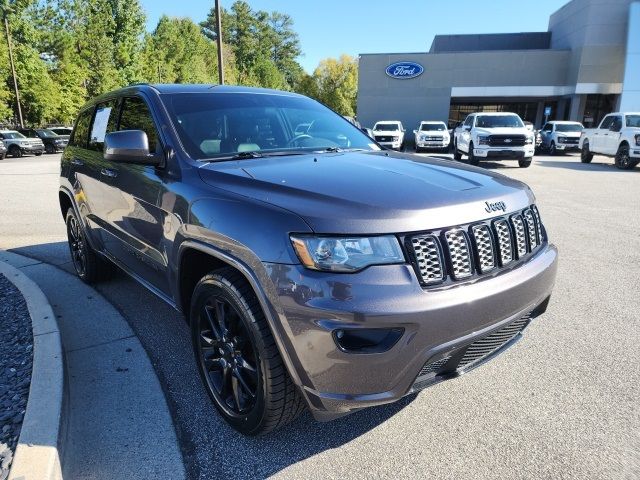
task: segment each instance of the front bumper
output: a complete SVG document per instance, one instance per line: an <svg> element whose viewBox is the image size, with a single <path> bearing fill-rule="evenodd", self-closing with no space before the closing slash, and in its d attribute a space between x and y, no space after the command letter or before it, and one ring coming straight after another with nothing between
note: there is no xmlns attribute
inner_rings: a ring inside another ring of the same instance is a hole
<svg viewBox="0 0 640 480"><path fill-rule="evenodd" d="M18 145L20 149L24 152L31 153L40 153L44 152L44 146L43 144L41 145Z"/></svg>
<svg viewBox="0 0 640 480"><path fill-rule="evenodd" d="M393 142L377 142L382 146L394 149L400 149L402 145L402 142L400 141L397 141Z"/></svg>
<svg viewBox="0 0 640 480"><path fill-rule="evenodd" d="M419 285L412 265L373 266L354 274L332 274L307 270L300 266L265 264L267 272L277 291L277 297L272 299L287 337L283 342L302 391L314 416L319 420L330 420L362 408L396 401L416 388L414 384L423 366L444 353L456 351L508 323L537 309L536 314L543 312L555 281L557 265L557 249L552 245L545 244L533 257L516 268L472 283L426 290ZM358 354L344 352L335 343L333 332L339 329L358 328L404 328L404 334L396 344L384 353Z"/></svg>
<svg viewBox="0 0 640 480"><path fill-rule="evenodd" d="M424 149L431 149L429 148L438 149L445 148L449 147L449 141L417 141L416 144L417 148Z"/></svg>
<svg viewBox="0 0 640 480"><path fill-rule="evenodd" d="M512 160L519 160L532 157L534 154L535 147L532 145L527 145L523 147L500 148L474 148L474 156L481 158L491 159Z"/></svg>
<svg viewBox="0 0 640 480"><path fill-rule="evenodd" d="M574 144L556 143L556 150L561 151L566 151L564 152L572 151L576 152L580 151L580 148L578 144Z"/></svg>

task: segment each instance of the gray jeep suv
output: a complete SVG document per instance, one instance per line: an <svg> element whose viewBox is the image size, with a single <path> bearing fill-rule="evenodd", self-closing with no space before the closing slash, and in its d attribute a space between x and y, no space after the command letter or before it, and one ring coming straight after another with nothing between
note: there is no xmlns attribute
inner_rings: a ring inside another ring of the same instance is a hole
<svg viewBox="0 0 640 480"><path fill-rule="evenodd" d="M440 381L459 376L495 356L517 341L529 323L546 310L556 275L557 249L549 243L532 192L526 185L501 175L441 159L426 158L384 150L348 121L311 99L292 93L240 87L197 85L136 85L104 95L82 108L61 162L60 208L67 225L69 245L77 274L88 283L106 277L116 265L184 314L192 331L194 351L204 385L223 418L244 434L265 433L290 421L307 406L317 420L330 420L369 406L392 402Z"/></svg>

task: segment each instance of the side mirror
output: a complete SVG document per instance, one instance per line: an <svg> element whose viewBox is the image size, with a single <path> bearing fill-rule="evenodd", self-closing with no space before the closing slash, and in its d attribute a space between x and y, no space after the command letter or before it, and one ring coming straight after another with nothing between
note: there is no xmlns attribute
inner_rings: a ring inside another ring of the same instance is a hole
<svg viewBox="0 0 640 480"><path fill-rule="evenodd" d="M464 126L464 130L467 131L467 132L471 130L471 126Z"/></svg>
<svg viewBox="0 0 640 480"><path fill-rule="evenodd" d="M140 130L124 130L115 132L107 133L104 140L104 158L110 161L124 163L128 163L146 165L158 165L160 162L159 158L149 152L148 139L146 133Z"/></svg>
<svg viewBox="0 0 640 480"><path fill-rule="evenodd" d="M418 130L414 129L413 132L415 134L419 133L418 132Z"/></svg>

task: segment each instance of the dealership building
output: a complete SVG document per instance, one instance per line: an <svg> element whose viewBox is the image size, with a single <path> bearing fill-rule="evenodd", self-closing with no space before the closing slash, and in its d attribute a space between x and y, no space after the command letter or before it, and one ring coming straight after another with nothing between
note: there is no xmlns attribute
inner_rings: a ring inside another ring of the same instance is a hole
<svg viewBox="0 0 640 480"><path fill-rule="evenodd" d="M640 112L640 2L628 0L572 0L550 16L547 32L501 34L437 35L427 53L384 53L360 55L357 116L363 126L371 127L378 120L401 120L407 131L416 128L421 120L441 120L451 124L463 120L469 113L479 111L512 111L539 127L546 119L575 120L592 127L607 113L618 110Z"/></svg>

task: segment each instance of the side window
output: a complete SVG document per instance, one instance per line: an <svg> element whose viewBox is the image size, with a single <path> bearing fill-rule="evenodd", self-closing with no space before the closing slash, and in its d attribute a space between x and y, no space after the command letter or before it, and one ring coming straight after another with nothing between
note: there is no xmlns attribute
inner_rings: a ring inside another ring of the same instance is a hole
<svg viewBox="0 0 640 480"><path fill-rule="evenodd" d="M609 129L614 119L614 116L610 115L604 118L599 128L602 129Z"/></svg>
<svg viewBox="0 0 640 480"><path fill-rule="evenodd" d="M69 144L75 146L83 148L87 148L87 142L89 134L89 129L92 118L93 112L93 107L80 113L70 139Z"/></svg>
<svg viewBox="0 0 640 480"><path fill-rule="evenodd" d="M614 129L616 131L620 131L620 130L622 127L622 118L619 116L614 116L611 125Z"/></svg>
<svg viewBox="0 0 640 480"><path fill-rule="evenodd" d="M473 116L468 116L465 121L464 124L464 126L471 126L473 121Z"/></svg>
<svg viewBox="0 0 640 480"><path fill-rule="evenodd" d="M150 153L155 153L158 147L158 135L149 109L144 101L138 97L128 97L123 100L122 111L120 118L119 130L142 130L147 134Z"/></svg>
<svg viewBox="0 0 640 480"><path fill-rule="evenodd" d="M543 129L544 131L548 132L552 132L553 130L553 124L546 124Z"/></svg>
<svg viewBox="0 0 640 480"><path fill-rule="evenodd" d="M117 126L117 100L114 99L97 105L93 121L89 138L89 149L98 151L102 151L104 146L104 138L106 134L115 131Z"/></svg>

